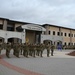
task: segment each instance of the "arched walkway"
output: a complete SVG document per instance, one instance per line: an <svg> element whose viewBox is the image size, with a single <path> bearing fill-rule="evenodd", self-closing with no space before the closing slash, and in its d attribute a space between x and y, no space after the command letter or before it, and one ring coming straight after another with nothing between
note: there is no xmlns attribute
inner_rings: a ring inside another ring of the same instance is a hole
<svg viewBox="0 0 75 75"><path fill-rule="evenodd" d="M51 45L52 44L52 40L47 40L47 39L42 42L45 44L50 44Z"/></svg>
<svg viewBox="0 0 75 75"><path fill-rule="evenodd" d="M0 30L0 37L2 38L0 38L2 41L3 42L7 43L8 41L12 42L13 38L17 38L19 41L20 42L25 43L25 33L21 32L17 32L7 31ZM3 41L2 39L3 37Z"/></svg>

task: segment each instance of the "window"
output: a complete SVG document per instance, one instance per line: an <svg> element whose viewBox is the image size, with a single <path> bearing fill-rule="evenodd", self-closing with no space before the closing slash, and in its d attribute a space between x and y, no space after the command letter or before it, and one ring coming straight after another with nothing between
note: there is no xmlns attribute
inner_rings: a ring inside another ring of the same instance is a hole
<svg viewBox="0 0 75 75"><path fill-rule="evenodd" d="M70 38L70 33L68 35Z"/></svg>
<svg viewBox="0 0 75 75"><path fill-rule="evenodd" d="M55 35L55 31L53 31L53 35Z"/></svg>
<svg viewBox="0 0 75 75"><path fill-rule="evenodd" d="M73 45L73 43L70 44Z"/></svg>
<svg viewBox="0 0 75 75"><path fill-rule="evenodd" d="M65 41L64 45L67 45Z"/></svg>
<svg viewBox="0 0 75 75"><path fill-rule="evenodd" d="M0 29L3 29L3 25L1 23L0 25Z"/></svg>
<svg viewBox="0 0 75 75"><path fill-rule="evenodd" d="M70 43L67 44L70 45Z"/></svg>
<svg viewBox="0 0 75 75"><path fill-rule="evenodd" d="M70 35L73 37L73 34Z"/></svg>
<svg viewBox="0 0 75 75"><path fill-rule="evenodd" d="M7 31L14 31L14 25L7 25Z"/></svg>
<svg viewBox="0 0 75 75"><path fill-rule="evenodd" d="M63 32L61 32L61 36L63 36Z"/></svg>
<svg viewBox="0 0 75 75"><path fill-rule="evenodd" d="M65 36L67 36L66 32L64 35Z"/></svg>
<svg viewBox="0 0 75 75"><path fill-rule="evenodd" d="M50 34L50 30L48 33Z"/></svg>
<svg viewBox="0 0 75 75"><path fill-rule="evenodd" d="M74 36L75 38L75 33Z"/></svg>
<svg viewBox="0 0 75 75"><path fill-rule="evenodd" d="M58 37L60 34L60 32L57 32Z"/></svg>

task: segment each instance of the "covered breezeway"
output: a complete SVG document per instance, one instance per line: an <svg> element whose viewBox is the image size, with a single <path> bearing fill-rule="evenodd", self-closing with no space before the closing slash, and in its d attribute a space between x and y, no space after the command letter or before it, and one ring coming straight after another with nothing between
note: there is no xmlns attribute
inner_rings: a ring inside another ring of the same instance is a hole
<svg viewBox="0 0 75 75"><path fill-rule="evenodd" d="M0 41L3 42L7 43L8 42L13 42L13 38L14 39L14 43L16 38L18 41L15 42L19 42L25 43L25 33L21 32L16 32L8 31L0 30Z"/></svg>
<svg viewBox="0 0 75 75"><path fill-rule="evenodd" d="M63 37L59 36L55 36L47 35L41 35L41 42L42 44L45 40L47 43L53 44L57 46L58 43L61 43L63 46Z"/></svg>

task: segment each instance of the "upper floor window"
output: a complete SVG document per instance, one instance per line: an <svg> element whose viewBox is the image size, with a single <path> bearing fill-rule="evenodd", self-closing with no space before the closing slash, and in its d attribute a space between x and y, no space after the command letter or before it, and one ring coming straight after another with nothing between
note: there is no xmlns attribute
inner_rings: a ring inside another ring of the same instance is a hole
<svg viewBox="0 0 75 75"><path fill-rule="evenodd" d="M73 37L73 34L70 35Z"/></svg>
<svg viewBox="0 0 75 75"><path fill-rule="evenodd" d="M55 35L55 31L53 31L53 35Z"/></svg>
<svg viewBox="0 0 75 75"><path fill-rule="evenodd" d="M70 38L70 33L68 35Z"/></svg>
<svg viewBox="0 0 75 75"><path fill-rule="evenodd" d="M50 32L49 30L48 34L52 33Z"/></svg>
<svg viewBox="0 0 75 75"><path fill-rule="evenodd" d="M75 38L75 33L74 36Z"/></svg>
<svg viewBox="0 0 75 75"><path fill-rule="evenodd" d="M14 31L14 25L7 25L7 31Z"/></svg>
<svg viewBox="0 0 75 75"><path fill-rule="evenodd" d="M67 36L67 33L63 34L66 36Z"/></svg>
<svg viewBox="0 0 75 75"><path fill-rule="evenodd" d="M61 36L63 36L63 32L61 32Z"/></svg>
<svg viewBox="0 0 75 75"><path fill-rule="evenodd" d="M0 25L0 29L3 29L3 25L1 23Z"/></svg>
<svg viewBox="0 0 75 75"><path fill-rule="evenodd" d="M60 34L60 32L57 32L58 37Z"/></svg>

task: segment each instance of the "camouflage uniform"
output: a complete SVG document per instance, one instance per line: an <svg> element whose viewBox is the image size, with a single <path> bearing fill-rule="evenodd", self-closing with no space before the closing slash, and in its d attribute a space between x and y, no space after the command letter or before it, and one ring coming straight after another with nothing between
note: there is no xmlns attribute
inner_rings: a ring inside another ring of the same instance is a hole
<svg viewBox="0 0 75 75"><path fill-rule="evenodd" d="M47 53L47 57L49 57L50 51L50 45L48 44L46 45Z"/></svg>
<svg viewBox="0 0 75 75"><path fill-rule="evenodd" d="M16 46L16 57L20 58L19 57L19 53L21 49L21 45L18 43Z"/></svg>
<svg viewBox="0 0 75 75"><path fill-rule="evenodd" d="M21 56L23 52L23 44L21 42L20 46L21 44L20 52Z"/></svg>
<svg viewBox="0 0 75 75"><path fill-rule="evenodd" d="M9 56L11 48L11 44L9 43L7 43L6 48L6 55L9 59L10 57Z"/></svg>
<svg viewBox="0 0 75 75"><path fill-rule="evenodd" d="M33 48L31 43L29 46L29 55L32 56L33 52Z"/></svg>
<svg viewBox="0 0 75 75"><path fill-rule="evenodd" d="M38 57L40 53L40 46L41 45L37 44L36 49L37 53L36 51L36 54Z"/></svg>
<svg viewBox="0 0 75 75"><path fill-rule="evenodd" d="M16 44L18 43L14 43L13 46L13 55L17 56L16 55L17 44L16 46Z"/></svg>
<svg viewBox="0 0 75 75"><path fill-rule="evenodd" d="M39 46L39 54L41 58L42 56L43 50L42 52L43 47L41 43Z"/></svg>
<svg viewBox="0 0 75 75"><path fill-rule="evenodd" d="M55 48L54 45L51 45L51 56L53 56L54 48Z"/></svg>
<svg viewBox="0 0 75 75"><path fill-rule="evenodd" d="M35 57L36 47L37 46L33 44L32 47L32 56Z"/></svg>
<svg viewBox="0 0 75 75"><path fill-rule="evenodd" d="M28 57L29 49L28 44L24 44L23 47L23 56Z"/></svg>
<svg viewBox="0 0 75 75"><path fill-rule="evenodd" d="M3 50L3 46L1 42L0 45L0 55L1 53L2 48Z"/></svg>

